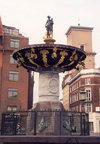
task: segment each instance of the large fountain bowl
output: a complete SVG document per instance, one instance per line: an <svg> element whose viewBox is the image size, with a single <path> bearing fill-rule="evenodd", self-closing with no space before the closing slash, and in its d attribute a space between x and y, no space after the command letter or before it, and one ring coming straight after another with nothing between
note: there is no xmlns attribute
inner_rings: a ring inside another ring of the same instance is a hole
<svg viewBox="0 0 100 144"><path fill-rule="evenodd" d="M69 71L70 70L77 67L78 64L81 64L86 57L86 56L85 52L81 49L73 46L58 44L33 44L35 45L30 45L26 47L15 50L13 54L13 58L18 62L17 67L22 66L29 70L36 71L36 72L45 71L51 71L55 70L59 72Z"/></svg>

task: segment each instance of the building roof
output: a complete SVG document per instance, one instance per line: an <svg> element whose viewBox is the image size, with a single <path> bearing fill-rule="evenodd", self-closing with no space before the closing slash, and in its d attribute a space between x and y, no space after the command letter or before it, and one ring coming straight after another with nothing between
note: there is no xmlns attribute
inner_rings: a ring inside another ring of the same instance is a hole
<svg viewBox="0 0 100 144"><path fill-rule="evenodd" d="M3 25L4 28L15 30L17 28L14 27Z"/></svg>
<svg viewBox="0 0 100 144"><path fill-rule="evenodd" d="M81 29L86 30L93 30L93 27L89 27L79 26L70 26L66 33L67 36L71 30L74 29L81 30L79 29L83 30Z"/></svg>
<svg viewBox="0 0 100 144"><path fill-rule="evenodd" d="M92 76L95 77L93 76L97 77L100 76L100 69L96 68L94 69L84 69L82 70L71 79L69 83L70 84L80 77L81 76L88 77L86 76L90 77Z"/></svg>

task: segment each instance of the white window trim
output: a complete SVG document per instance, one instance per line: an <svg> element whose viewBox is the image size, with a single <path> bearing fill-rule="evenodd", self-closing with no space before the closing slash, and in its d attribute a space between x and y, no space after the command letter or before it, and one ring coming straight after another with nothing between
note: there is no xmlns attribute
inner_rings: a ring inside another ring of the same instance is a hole
<svg viewBox="0 0 100 144"><path fill-rule="evenodd" d="M16 99L18 96L18 89L16 88L8 88L8 98L12 98ZM9 96L9 91L11 91L12 92L12 96ZM15 92L17 92L17 96L15 97L13 94Z"/></svg>
<svg viewBox="0 0 100 144"><path fill-rule="evenodd" d="M19 48L19 41L21 40L15 39L10 39L10 46L11 48ZM16 41L18 45L17 47L16 46ZM11 43L14 45L13 47L11 44Z"/></svg>
<svg viewBox="0 0 100 144"><path fill-rule="evenodd" d="M10 81L17 81L18 81L19 77L19 72L15 71L9 71L9 76L8 76ZM14 74L18 75L18 79L16 80L14 79ZM10 74L12 74L13 75L13 79L11 80L10 78Z"/></svg>
<svg viewBox="0 0 100 144"><path fill-rule="evenodd" d="M86 94L86 99L87 101L91 101L92 99L91 91L91 87L85 87L85 91L90 90L90 100L87 100L87 96Z"/></svg>
<svg viewBox="0 0 100 144"><path fill-rule="evenodd" d="M12 64L16 64L17 62L12 56L11 54L9 58L9 63Z"/></svg>

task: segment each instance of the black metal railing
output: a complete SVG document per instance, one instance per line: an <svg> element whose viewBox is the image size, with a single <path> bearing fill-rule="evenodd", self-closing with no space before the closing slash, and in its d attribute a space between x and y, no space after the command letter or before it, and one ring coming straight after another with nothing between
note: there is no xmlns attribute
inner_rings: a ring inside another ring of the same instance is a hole
<svg viewBox="0 0 100 144"><path fill-rule="evenodd" d="M11 112L3 113L2 115L1 134L2 135L79 135L89 135L89 123L88 114L79 112L60 111L21 111L17 112Z"/></svg>

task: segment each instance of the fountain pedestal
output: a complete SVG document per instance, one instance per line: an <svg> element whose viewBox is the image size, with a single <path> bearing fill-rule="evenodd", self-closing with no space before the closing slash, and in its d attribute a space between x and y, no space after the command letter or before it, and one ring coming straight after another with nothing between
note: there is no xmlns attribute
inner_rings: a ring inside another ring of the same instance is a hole
<svg viewBox="0 0 100 144"><path fill-rule="evenodd" d="M56 71L52 72L54 71L42 71L44 72L40 72L39 79L39 99L38 103L35 104L34 109L41 110L61 110L63 107L59 100L59 75Z"/></svg>
<svg viewBox="0 0 100 144"><path fill-rule="evenodd" d="M51 135L59 134L60 124L60 113L58 112L57 114L57 111L62 111L63 110L63 106L61 102L59 100L59 73L55 71L41 71L39 77L39 98L38 103L35 104L33 110L33 111L30 116L29 114L28 121L28 127L27 129L29 134L32 134L34 130L34 122L35 116L37 120L36 129L36 134L41 135ZM36 116L35 115L34 111L36 111Z"/></svg>

